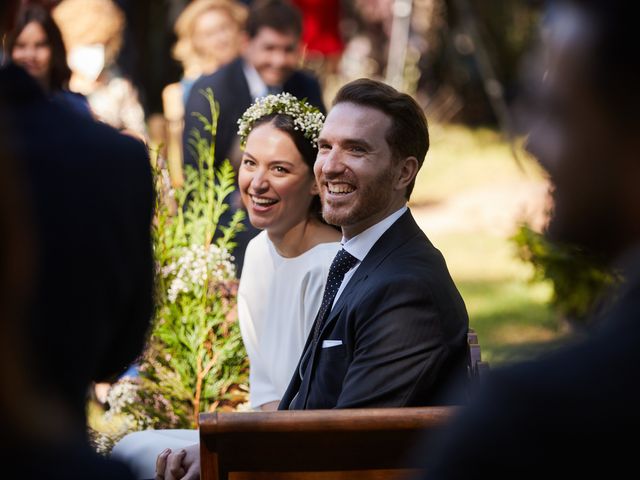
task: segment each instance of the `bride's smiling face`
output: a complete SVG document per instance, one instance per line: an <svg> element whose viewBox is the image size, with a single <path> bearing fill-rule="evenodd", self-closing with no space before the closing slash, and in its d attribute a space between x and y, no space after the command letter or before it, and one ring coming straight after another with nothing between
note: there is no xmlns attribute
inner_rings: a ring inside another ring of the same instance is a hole
<svg viewBox="0 0 640 480"><path fill-rule="evenodd" d="M248 136L240 167L238 181L243 202L248 212L251 224L256 228L265 229L271 234L282 235L308 217L313 197L319 193L312 170L305 162L292 139L288 134L276 128L268 122L253 129Z"/></svg>

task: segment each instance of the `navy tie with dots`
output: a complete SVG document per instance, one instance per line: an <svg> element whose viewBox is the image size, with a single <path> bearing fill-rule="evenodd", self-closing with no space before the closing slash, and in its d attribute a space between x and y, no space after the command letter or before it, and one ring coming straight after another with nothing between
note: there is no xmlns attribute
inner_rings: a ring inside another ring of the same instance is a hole
<svg viewBox="0 0 640 480"><path fill-rule="evenodd" d="M346 273L357 264L358 259L343 249L340 249L331 264L320 308L318 312L314 326L314 345L318 342L320 332L324 324L333 305L334 300Z"/></svg>

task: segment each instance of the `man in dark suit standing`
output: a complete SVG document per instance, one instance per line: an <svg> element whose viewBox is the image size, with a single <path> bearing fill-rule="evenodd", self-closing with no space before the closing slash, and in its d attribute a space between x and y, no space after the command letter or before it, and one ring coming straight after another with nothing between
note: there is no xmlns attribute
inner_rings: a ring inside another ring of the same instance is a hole
<svg viewBox="0 0 640 480"><path fill-rule="evenodd" d="M640 362L640 160L640 117L640 66L636 4L623 0L565 0L557 2L549 18L546 74L533 116L534 124L528 146L548 172L553 186L554 207L547 233L552 239L582 246L621 271L625 280L610 296L610 305L596 316L594 329L573 345L534 362L494 371L483 392L442 438L436 438L420 450L428 459L428 479L541 478L624 478L637 469L638 433L640 426L640 376L637 369Z"/></svg>
<svg viewBox="0 0 640 480"><path fill-rule="evenodd" d="M332 264L323 300L297 369L280 405L280 409L315 409L369 407L397 407L441 404L450 401L445 396L445 385L464 375L468 318L464 304L449 274L443 257L418 227L406 205L429 146L427 125L423 111L411 97L379 82L361 79L344 86L337 94L318 141L319 152L314 171L319 185L325 221L343 228L343 247Z"/></svg>
<svg viewBox="0 0 640 480"><path fill-rule="evenodd" d="M212 121L209 101L200 92L210 87L220 108L216 134L215 161L217 166L227 157L237 169L240 159L240 153L237 121L255 99L273 93L287 92L316 106L324 112L321 89L317 80L309 74L297 69L300 62L302 25L301 15L297 8L284 0L261 0L252 4L247 21L243 52L241 56L212 74L200 78L192 87L185 109L185 124L183 139L185 164L197 167L197 161L190 140L195 131L199 132L202 138L209 139L212 133L205 131L202 123L194 113L201 115ZM244 223L247 230L237 235L236 264L241 267L247 242L259 232L246 219ZM232 211L242 204L238 194L232 197Z"/></svg>

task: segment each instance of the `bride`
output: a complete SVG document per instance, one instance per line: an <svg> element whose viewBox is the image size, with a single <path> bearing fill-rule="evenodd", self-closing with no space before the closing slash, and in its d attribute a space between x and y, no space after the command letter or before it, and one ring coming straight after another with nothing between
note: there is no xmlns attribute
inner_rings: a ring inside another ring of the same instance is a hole
<svg viewBox="0 0 640 480"><path fill-rule="evenodd" d="M286 93L258 99L244 114L239 123L239 133L244 150L238 176L239 189L252 225L263 230L247 246L238 295L238 314L242 336L250 361L250 404L253 409L275 410L291 378L320 305L329 267L340 246L341 233L322 221L318 187L312 172L317 150L315 142L322 126L323 116L316 108ZM139 478L162 477L171 469L182 474L178 478L199 478L199 457L198 432L191 430L133 432L114 447L113 456L127 462Z"/></svg>
<svg viewBox="0 0 640 480"><path fill-rule="evenodd" d="M339 248L340 232L322 221L319 192L313 173L313 166L317 152L315 140L322 124L322 113L286 94L265 97L248 109L240 123L241 140L246 139L238 178L239 188L252 225L263 230L247 247L238 297L238 312L242 336L250 361L250 403L253 408L275 410L288 385L319 307L330 265ZM308 112L303 115L296 113L298 108Z"/></svg>

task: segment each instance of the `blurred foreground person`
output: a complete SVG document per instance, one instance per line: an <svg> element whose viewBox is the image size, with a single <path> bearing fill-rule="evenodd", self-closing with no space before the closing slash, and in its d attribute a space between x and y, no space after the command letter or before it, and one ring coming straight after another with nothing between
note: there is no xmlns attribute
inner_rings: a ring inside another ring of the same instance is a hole
<svg viewBox="0 0 640 480"><path fill-rule="evenodd" d="M611 305L599 316L597 326L587 339L538 361L496 371L473 406L468 409L446 433L421 450L428 456L428 479L511 478L622 478L637 468L637 434L640 423L640 376L636 370L640 360L640 209L640 143L638 111L640 107L640 58L637 54L637 22L633 3L620 0L563 0L556 5L549 30L546 72L530 139L530 148L548 172L553 186L554 209L547 232L553 240L581 245L621 271L626 281L611 296Z"/></svg>
<svg viewBox="0 0 640 480"><path fill-rule="evenodd" d="M0 269L3 275L1 300L3 357L0 380L2 387L0 415L2 419L2 478L95 479L130 479L127 467L97 456L88 445L85 408L87 392L91 381L108 379L126 369L142 349L152 313L153 268L150 229L153 204L152 173L143 144L48 100L36 81L22 69L12 65L0 70L0 152L3 198L8 195L4 182L17 193L9 206L3 200L1 221L11 214L22 222L3 235ZM30 250L16 253L16 247ZM13 166L7 179L8 164Z"/></svg>
<svg viewBox="0 0 640 480"><path fill-rule="evenodd" d="M71 71L67 64L66 52L61 33L50 15L45 8L37 4L30 4L20 9L18 13L15 27L8 37L7 48L11 61L25 69L31 76L35 78L46 93L55 102L60 103L90 117L91 113L88 102L84 96L69 90L69 80L71 76Z"/></svg>

